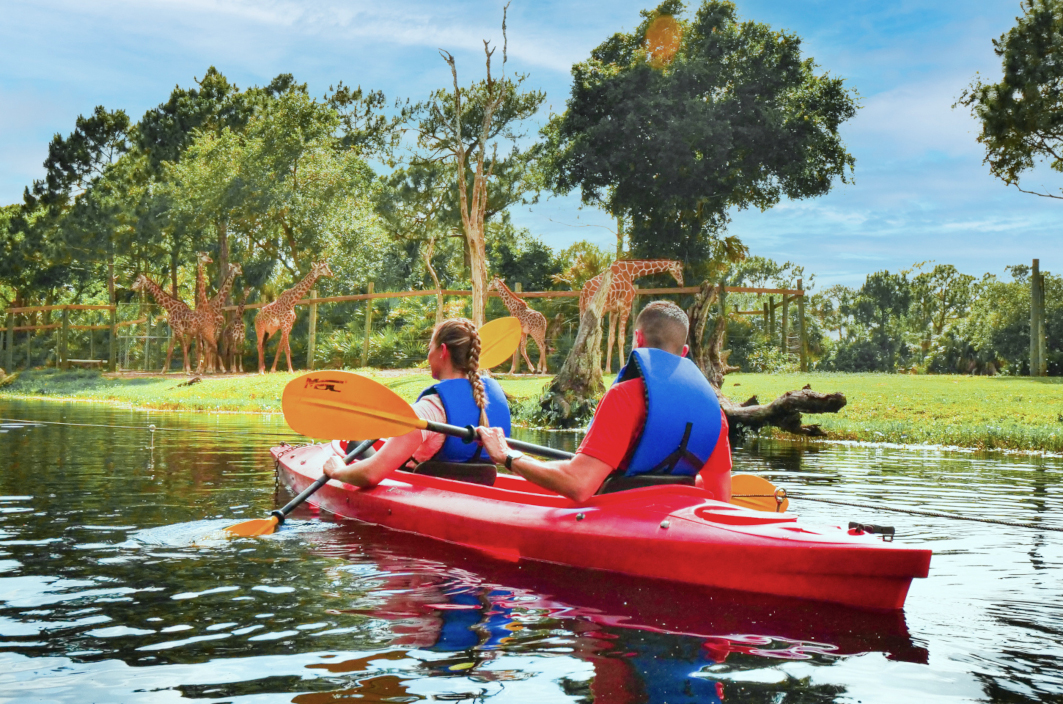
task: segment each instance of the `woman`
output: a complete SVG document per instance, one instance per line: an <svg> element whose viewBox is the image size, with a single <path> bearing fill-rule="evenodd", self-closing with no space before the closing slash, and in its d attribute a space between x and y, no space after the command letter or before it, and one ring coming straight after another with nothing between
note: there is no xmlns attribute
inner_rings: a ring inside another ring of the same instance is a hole
<svg viewBox="0 0 1063 704"><path fill-rule="evenodd" d="M481 343L475 325L468 319L458 318L444 321L435 327L429 347L428 360L432 376L439 382L423 391L413 408L418 417L431 421L462 426L488 425L502 428L507 436L510 429L509 407L500 385L493 379L481 378L478 366ZM426 430L415 430L403 435L388 439L373 456L346 466L339 457L330 457L322 468L329 477L360 487L372 487L412 459L415 465L430 459L451 462L489 462L480 445Z"/></svg>

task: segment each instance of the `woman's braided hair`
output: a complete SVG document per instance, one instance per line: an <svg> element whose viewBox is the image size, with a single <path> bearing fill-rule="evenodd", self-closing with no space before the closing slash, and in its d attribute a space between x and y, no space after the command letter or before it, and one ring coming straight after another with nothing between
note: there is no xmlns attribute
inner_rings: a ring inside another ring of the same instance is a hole
<svg viewBox="0 0 1063 704"><path fill-rule="evenodd" d="M433 331L432 341L436 346L445 344L450 354L451 361L455 368L465 373L472 387L475 403L480 409L480 424L488 426L486 411L487 400L485 388L479 372L479 360L481 349L481 341L476 327L472 321L465 318L452 318L439 323Z"/></svg>

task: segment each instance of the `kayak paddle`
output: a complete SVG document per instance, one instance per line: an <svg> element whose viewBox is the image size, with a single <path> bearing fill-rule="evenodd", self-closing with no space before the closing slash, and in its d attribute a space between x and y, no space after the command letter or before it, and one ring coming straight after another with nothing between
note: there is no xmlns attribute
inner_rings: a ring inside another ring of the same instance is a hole
<svg viewBox="0 0 1063 704"><path fill-rule="evenodd" d="M295 432L311 437L325 439L340 437L364 438L397 436L416 430L426 430L461 438L468 442L477 442L476 430L426 420L417 416L410 405L393 391L376 381L345 370L319 373L309 373L294 379L287 384L282 395L282 407L286 422ZM571 459L572 453L507 438L507 444L516 449L552 459Z"/></svg>
<svg viewBox="0 0 1063 704"><path fill-rule="evenodd" d="M769 481L759 476L746 474L736 474L731 476L731 490L732 494L731 503L743 507L761 511L785 513L789 504L785 490L777 488ZM782 498L781 503L776 498Z"/></svg>
<svg viewBox="0 0 1063 704"><path fill-rule="evenodd" d="M478 366L482 369L489 369L511 358L516 351L522 335L521 324L517 318L511 316L496 319L488 322L481 327L478 332L481 342L481 349Z"/></svg>
<svg viewBox="0 0 1063 704"><path fill-rule="evenodd" d="M228 527L224 531L230 537L252 537L270 534L283 523L288 514L329 481L328 475L323 474L321 477L280 509L272 511L268 519L255 519ZM355 447L345 458L345 464L350 464L375 443L376 439L367 439Z"/></svg>

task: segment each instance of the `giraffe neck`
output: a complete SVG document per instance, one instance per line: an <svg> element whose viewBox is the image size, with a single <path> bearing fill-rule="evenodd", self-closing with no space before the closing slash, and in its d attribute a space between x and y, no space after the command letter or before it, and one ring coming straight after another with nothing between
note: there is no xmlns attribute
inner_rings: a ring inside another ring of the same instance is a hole
<svg viewBox="0 0 1063 704"><path fill-rule="evenodd" d="M209 300L212 307L216 307L222 304L229 293L235 281L235 271L231 269L223 282L222 286L214 297Z"/></svg>
<svg viewBox="0 0 1063 704"><path fill-rule="evenodd" d="M311 271L306 277L292 288L284 292L277 300L279 303L280 307L290 308L294 307L295 303L302 298L305 293L312 287L319 275L315 271Z"/></svg>
<svg viewBox="0 0 1063 704"><path fill-rule="evenodd" d="M671 260L621 260L616 263L618 268L624 273L633 278L669 270L674 266L675 262Z"/></svg>
<svg viewBox="0 0 1063 704"><path fill-rule="evenodd" d="M519 298L508 288L504 282L498 281L500 297L502 298L504 304L511 313L521 311L527 308L527 304Z"/></svg>
<svg viewBox="0 0 1063 704"><path fill-rule="evenodd" d="M159 305L163 306L171 315L175 310L180 311L187 307L184 303L164 291L160 286L150 279L145 277L146 286Z"/></svg>

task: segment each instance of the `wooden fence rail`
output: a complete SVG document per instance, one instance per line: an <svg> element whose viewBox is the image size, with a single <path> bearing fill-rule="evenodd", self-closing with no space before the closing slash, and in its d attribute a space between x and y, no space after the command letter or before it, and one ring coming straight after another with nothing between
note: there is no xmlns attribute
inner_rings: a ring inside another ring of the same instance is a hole
<svg viewBox="0 0 1063 704"><path fill-rule="evenodd" d="M7 315L5 343L6 351L5 361L8 369L13 368L14 333L41 330L60 329L60 366L67 368L67 339L69 330L94 330L109 329L111 333L108 370L114 371L117 356L116 337L118 328L143 323L145 319L118 323L116 317L117 306L111 305L61 304L44 306L13 307L3 310ZM782 345L786 349L786 314L789 301L797 299L801 318L799 322L801 369L806 368L803 310L804 292L799 281L798 289L787 289L744 287L726 287L727 293L743 293L766 294L772 296L762 311L732 311L739 315L763 315L770 334L774 334L775 310L777 306L773 296L781 295L781 306L783 310ZM451 289L390 292L374 292L372 282L367 293L302 299L295 305L310 305L313 312L308 352L308 367L312 369L316 328L316 309L319 304L430 296L472 296L472 291ZM99 325L69 325L69 311L110 310L111 324ZM48 311L62 311L63 322L44 325L14 325L15 316ZM638 289L638 297L647 296L694 294L700 291L699 285L682 287ZM521 298L579 298L581 291L519 291ZM365 326L365 339L362 354L362 365L367 363L372 316L370 307ZM266 302L245 304L246 309L260 309ZM222 310L236 310L237 306L224 306ZM488 297L499 297L498 292L489 292Z"/></svg>

